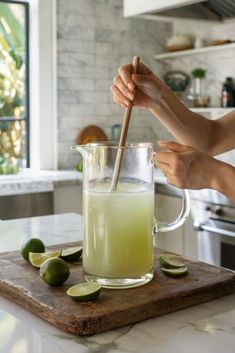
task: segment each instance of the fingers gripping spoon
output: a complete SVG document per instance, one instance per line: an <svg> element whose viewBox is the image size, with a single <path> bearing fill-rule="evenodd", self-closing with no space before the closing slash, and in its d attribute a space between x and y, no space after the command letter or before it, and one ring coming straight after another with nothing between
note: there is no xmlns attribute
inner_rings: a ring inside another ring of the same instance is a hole
<svg viewBox="0 0 235 353"><path fill-rule="evenodd" d="M131 101L125 111L122 127L121 132L117 153L115 162L114 171L110 188L109 190L110 192L116 190L117 185L119 177L121 166L123 155L123 151L124 153L123 147L125 146L128 129L132 110L133 103ZM135 56L134 58L133 56L132 67L132 74L134 74L138 72L139 57Z"/></svg>

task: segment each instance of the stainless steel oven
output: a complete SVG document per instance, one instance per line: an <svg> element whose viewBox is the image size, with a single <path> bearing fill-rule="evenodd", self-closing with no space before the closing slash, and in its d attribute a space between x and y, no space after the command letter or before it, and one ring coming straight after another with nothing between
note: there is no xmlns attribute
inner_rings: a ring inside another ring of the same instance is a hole
<svg viewBox="0 0 235 353"><path fill-rule="evenodd" d="M202 191L192 192L192 203L191 208L194 221L194 227L197 231L197 248L198 260L235 270L235 205L224 196L214 191L208 190L204 190Z"/></svg>

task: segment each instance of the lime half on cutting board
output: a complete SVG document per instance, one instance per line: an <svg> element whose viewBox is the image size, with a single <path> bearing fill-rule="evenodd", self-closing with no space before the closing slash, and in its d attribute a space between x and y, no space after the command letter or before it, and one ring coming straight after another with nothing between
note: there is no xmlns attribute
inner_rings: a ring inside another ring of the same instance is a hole
<svg viewBox="0 0 235 353"><path fill-rule="evenodd" d="M180 267L182 268L172 269L161 268L162 271L166 274L173 277L177 277L182 276L186 274L188 270L187 267Z"/></svg>
<svg viewBox="0 0 235 353"><path fill-rule="evenodd" d="M73 299L77 301L85 302L86 301L90 301L96 299L100 293L101 289L101 285L100 285L96 283L80 283L69 288L66 293L69 296Z"/></svg>
<svg viewBox="0 0 235 353"><path fill-rule="evenodd" d="M159 262L160 266L164 268L175 269L185 267L185 265L179 261L173 259L172 256L168 255L160 255L159 258Z"/></svg>
<svg viewBox="0 0 235 353"><path fill-rule="evenodd" d="M75 261L79 259L82 254L83 248L81 247L72 247L70 248L69 248L62 250L60 257L64 260L67 261Z"/></svg>

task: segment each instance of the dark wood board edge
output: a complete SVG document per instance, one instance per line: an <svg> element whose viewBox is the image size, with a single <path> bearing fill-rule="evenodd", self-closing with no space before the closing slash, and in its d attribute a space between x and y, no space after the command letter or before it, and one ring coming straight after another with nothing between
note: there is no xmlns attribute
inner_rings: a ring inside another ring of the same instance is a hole
<svg viewBox="0 0 235 353"><path fill-rule="evenodd" d="M127 315L126 310L123 310L124 315L119 315L115 312L104 315L102 314L91 317L86 316L78 322L75 318L69 316L66 324L63 316L63 321L61 321L60 313L57 313L48 306L42 307L42 304L37 302L34 298L31 298L30 307L27 301L27 290L19 296L16 292L14 288L4 281L0 281L1 289L1 294L12 301L48 322L68 333L84 336L96 334L123 326L132 324L169 313L175 311L203 303L233 293L235 290L235 274L230 278L218 283L212 284L203 288L196 289L189 291L179 298L176 295L173 297L160 300L157 303L153 301L140 306L131 308Z"/></svg>

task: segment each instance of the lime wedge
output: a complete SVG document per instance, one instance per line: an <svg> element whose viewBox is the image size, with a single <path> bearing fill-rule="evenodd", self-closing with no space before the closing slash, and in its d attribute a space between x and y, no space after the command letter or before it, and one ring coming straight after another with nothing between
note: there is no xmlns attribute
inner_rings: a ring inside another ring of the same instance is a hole
<svg viewBox="0 0 235 353"><path fill-rule="evenodd" d="M164 254L159 256L159 263L161 267L166 268L173 269L182 268L186 266L182 263L178 261L173 259L171 254L170 256Z"/></svg>
<svg viewBox="0 0 235 353"><path fill-rule="evenodd" d="M34 267L39 268L40 268L43 263L47 260L52 258L56 258L60 256L61 255L61 251L48 251L50 252L40 253L36 253L30 252L29 255L29 261Z"/></svg>
<svg viewBox="0 0 235 353"><path fill-rule="evenodd" d="M70 248L69 248L62 250L60 257L64 260L67 261L75 261L79 259L82 253L83 249L82 247L72 247Z"/></svg>
<svg viewBox="0 0 235 353"><path fill-rule="evenodd" d="M73 299L77 301L82 301L80 302L89 301L96 299L100 293L101 289L101 285L100 285L96 283L80 283L69 288L66 293L69 296Z"/></svg>
<svg viewBox="0 0 235 353"><path fill-rule="evenodd" d="M175 277L182 276L186 274L188 270L187 267L180 267L182 268L173 269L165 268L161 268L162 271L166 274L170 276Z"/></svg>

